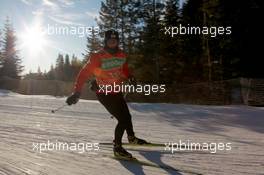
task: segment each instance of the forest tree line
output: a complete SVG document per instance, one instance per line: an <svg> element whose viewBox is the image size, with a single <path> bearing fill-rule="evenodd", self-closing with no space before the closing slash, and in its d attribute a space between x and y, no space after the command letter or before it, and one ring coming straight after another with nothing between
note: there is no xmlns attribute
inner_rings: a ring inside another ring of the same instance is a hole
<svg viewBox="0 0 264 175"><path fill-rule="evenodd" d="M103 32L109 29L114 29L118 31L120 36L120 46L128 55L128 61L138 81L149 83L164 83L168 84L179 83L187 83L213 81L230 79L240 77L263 78L264 76L260 57L261 53L261 38L263 31L263 25L260 25L260 20L263 15L263 2L258 0L237 1L215 0L188 0L184 4L180 4L178 0L168 0L164 1L152 0L138 0L134 1L126 0L106 0L101 3L99 18L95 20L100 28L100 35L91 34L87 39L86 49L83 54L85 56L81 59L74 56L58 54L56 62L47 72L41 72L41 67L37 73L29 73L24 78L50 79L54 79L66 81L73 81L78 72L88 59L90 54L96 52L101 49L103 42ZM21 61L14 51L14 38L9 25L5 25L3 43L1 47L0 76L7 75L18 79L22 69ZM192 26L209 27L213 26L232 27L232 33L229 35L219 35L215 37L211 37L208 35L180 35L173 37L164 34L165 27L178 26L180 25L187 26Z"/></svg>

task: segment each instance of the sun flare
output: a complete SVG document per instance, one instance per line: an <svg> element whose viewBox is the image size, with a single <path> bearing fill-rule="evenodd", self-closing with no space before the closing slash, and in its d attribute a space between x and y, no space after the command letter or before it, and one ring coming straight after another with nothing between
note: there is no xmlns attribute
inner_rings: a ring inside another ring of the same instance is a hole
<svg viewBox="0 0 264 175"><path fill-rule="evenodd" d="M27 27L25 31L22 35L21 37L22 41L22 46L23 48L28 50L31 54L37 54L43 51L44 51L44 47L47 43L46 39L45 38L45 33L42 31L40 26L36 25L35 26L29 27Z"/></svg>

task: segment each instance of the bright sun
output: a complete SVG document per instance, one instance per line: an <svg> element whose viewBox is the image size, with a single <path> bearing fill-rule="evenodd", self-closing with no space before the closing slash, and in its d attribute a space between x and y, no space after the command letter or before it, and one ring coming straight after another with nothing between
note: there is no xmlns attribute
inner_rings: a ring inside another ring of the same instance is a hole
<svg viewBox="0 0 264 175"><path fill-rule="evenodd" d="M23 48L28 50L30 53L34 55L39 53L43 51L46 44L45 33L42 31L40 26L36 25L29 28L26 28L25 34L24 32L21 37L22 41L22 46Z"/></svg>

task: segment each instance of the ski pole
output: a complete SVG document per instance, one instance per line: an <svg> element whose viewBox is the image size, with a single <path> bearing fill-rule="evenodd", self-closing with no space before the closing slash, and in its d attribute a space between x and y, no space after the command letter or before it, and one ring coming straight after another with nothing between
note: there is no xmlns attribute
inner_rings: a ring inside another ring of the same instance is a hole
<svg viewBox="0 0 264 175"><path fill-rule="evenodd" d="M54 113L65 107L67 104L63 104L63 105L53 110L50 111L53 113Z"/></svg>

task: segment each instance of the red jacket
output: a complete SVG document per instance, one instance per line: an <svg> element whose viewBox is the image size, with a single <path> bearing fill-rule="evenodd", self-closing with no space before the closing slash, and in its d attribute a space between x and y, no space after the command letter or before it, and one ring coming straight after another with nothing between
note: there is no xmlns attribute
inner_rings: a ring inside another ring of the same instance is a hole
<svg viewBox="0 0 264 175"><path fill-rule="evenodd" d="M127 80L130 75L126 58L126 54L124 53L120 50L115 54L112 55L104 50L102 50L97 53L92 54L88 60L86 64L81 70L78 75L75 83L74 90L76 92L81 92L84 83L93 76L94 76L98 85L111 85L116 84L120 84L124 81Z"/></svg>

